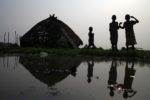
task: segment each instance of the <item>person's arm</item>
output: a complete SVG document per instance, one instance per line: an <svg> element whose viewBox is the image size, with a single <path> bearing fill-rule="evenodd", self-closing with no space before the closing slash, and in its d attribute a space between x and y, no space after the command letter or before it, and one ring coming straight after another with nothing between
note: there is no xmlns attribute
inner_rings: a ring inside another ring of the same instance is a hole
<svg viewBox="0 0 150 100"><path fill-rule="evenodd" d="M117 29L119 29L120 28L118 22L117 23Z"/></svg>
<svg viewBox="0 0 150 100"><path fill-rule="evenodd" d="M111 28L111 22L109 25L109 31L111 32L112 31Z"/></svg>
<svg viewBox="0 0 150 100"><path fill-rule="evenodd" d="M122 22L119 23L119 28L124 29L125 28L123 24L123 26L121 26Z"/></svg>
<svg viewBox="0 0 150 100"><path fill-rule="evenodd" d="M137 92L138 91L134 91L133 94L129 95L130 98L134 96Z"/></svg>
<svg viewBox="0 0 150 100"><path fill-rule="evenodd" d="M136 23L140 23L138 22L140 21L133 16L130 17L134 19Z"/></svg>

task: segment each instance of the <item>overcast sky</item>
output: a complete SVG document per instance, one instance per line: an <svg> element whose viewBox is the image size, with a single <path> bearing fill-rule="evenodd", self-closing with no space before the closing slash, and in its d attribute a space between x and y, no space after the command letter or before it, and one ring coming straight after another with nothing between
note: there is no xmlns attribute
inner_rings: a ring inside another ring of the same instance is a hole
<svg viewBox="0 0 150 100"><path fill-rule="evenodd" d="M88 44L88 28L89 26L93 26L95 35L95 43L97 47L110 48L111 44L109 38L110 38L109 31L109 24L111 21L111 16L114 14L118 15L117 16L117 20L120 22L124 22L124 17L127 13L128 14L132 15L139 19L140 23L134 26L136 39L138 44L135 46L138 47L150 50L150 43L149 45L150 39L150 8L149 3L150 5L150 0L0 0L0 41L3 41L3 36L5 32L10 32L10 37L11 37L10 41L14 42L14 31L18 31L16 32L21 36L24 34L36 24L40 21L46 19L51 14L55 13L56 16L61 20L71 27L76 34L83 40L84 44ZM119 48L125 46L125 31L120 29L119 32L119 37L118 44Z"/></svg>

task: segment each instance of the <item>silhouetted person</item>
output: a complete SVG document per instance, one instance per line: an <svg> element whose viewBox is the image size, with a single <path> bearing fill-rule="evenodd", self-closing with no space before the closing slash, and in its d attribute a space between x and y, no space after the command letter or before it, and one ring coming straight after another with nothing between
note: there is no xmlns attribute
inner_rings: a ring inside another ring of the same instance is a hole
<svg viewBox="0 0 150 100"><path fill-rule="evenodd" d="M118 22L116 22L116 15L113 15L112 17L112 21L109 25L110 36L110 40L112 45L112 50L117 50L118 34L118 31L119 27Z"/></svg>
<svg viewBox="0 0 150 100"><path fill-rule="evenodd" d="M75 66L73 67L72 67L70 71L71 71L71 76L72 74L75 78L76 77L77 67Z"/></svg>
<svg viewBox="0 0 150 100"><path fill-rule="evenodd" d="M125 70L125 74L124 83L124 88L129 89L133 88L132 87L132 83L135 75L136 70L135 72L134 66L134 62L131 67L132 68L128 68L128 62L127 62Z"/></svg>
<svg viewBox="0 0 150 100"><path fill-rule="evenodd" d="M87 82L90 83L91 83L92 80L90 79L93 77L93 73L94 61L92 59L92 62L88 62L88 70L87 79L88 77Z"/></svg>
<svg viewBox="0 0 150 100"><path fill-rule="evenodd" d="M111 67L109 73L108 86L108 87L110 90L110 96L113 97L114 95L114 90L115 90L117 86L117 81L116 83L117 79L117 67L116 69L117 65L117 62L116 61L112 61Z"/></svg>
<svg viewBox="0 0 150 100"><path fill-rule="evenodd" d="M128 51L129 46L131 45L133 50L135 50L135 49L134 45L137 44L134 32L133 25L135 25L135 24L140 22L134 17L127 14L125 17L126 21L124 22L123 26L119 25L120 28L124 29L125 27L126 39L126 47ZM134 19L135 20L130 20L130 18Z"/></svg>
<svg viewBox="0 0 150 100"><path fill-rule="evenodd" d="M88 39L89 43L88 47L89 49L92 45L92 48L95 48L94 41L94 33L92 33L93 29L93 27L89 27L89 31L88 36L89 34L89 41Z"/></svg>
<svg viewBox="0 0 150 100"><path fill-rule="evenodd" d="M134 68L134 61L132 64L131 68L128 68L128 60L126 63L125 71L124 84L120 84L120 85L124 91L123 96L126 100L128 97L131 97L135 95L136 93L136 91L132 89L133 78L134 80L136 70Z"/></svg>

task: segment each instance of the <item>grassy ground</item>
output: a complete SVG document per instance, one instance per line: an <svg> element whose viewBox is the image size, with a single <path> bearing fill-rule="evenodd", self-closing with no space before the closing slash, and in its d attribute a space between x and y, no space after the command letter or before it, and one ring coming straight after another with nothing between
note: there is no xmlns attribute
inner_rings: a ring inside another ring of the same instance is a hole
<svg viewBox="0 0 150 100"><path fill-rule="evenodd" d="M41 52L46 52L50 54L63 55L74 55L72 56L77 55L89 56L104 57L123 57L121 58L126 57L136 57L142 59L149 59L150 61L150 51L138 50L134 51L130 50L132 51L117 51L107 50L91 49L79 49L75 50L71 49L51 49L35 48L27 48L11 47L0 47L0 54L12 54L16 53L31 54L39 54Z"/></svg>

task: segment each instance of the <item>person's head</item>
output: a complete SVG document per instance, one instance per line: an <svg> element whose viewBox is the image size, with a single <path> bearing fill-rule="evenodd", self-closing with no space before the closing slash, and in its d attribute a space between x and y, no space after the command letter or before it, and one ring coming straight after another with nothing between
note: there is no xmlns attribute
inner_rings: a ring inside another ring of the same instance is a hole
<svg viewBox="0 0 150 100"><path fill-rule="evenodd" d="M116 19L116 15L112 15L112 20L115 21Z"/></svg>
<svg viewBox="0 0 150 100"><path fill-rule="evenodd" d="M114 97L114 89L112 88L110 88L110 93L108 94L112 97Z"/></svg>
<svg viewBox="0 0 150 100"><path fill-rule="evenodd" d="M130 19L130 15L129 14L125 15L126 22L127 21L131 20Z"/></svg>
<svg viewBox="0 0 150 100"><path fill-rule="evenodd" d="M93 27L89 27L89 31L92 32L93 31Z"/></svg>
<svg viewBox="0 0 150 100"><path fill-rule="evenodd" d="M91 78L88 78L87 82L90 83L91 83Z"/></svg>
<svg viewBox="0 0 150 100"><path fill-rule="evenodd" d="M128 92L125 90L123 94L123 96L126 100L128 97Z"/></svg>

